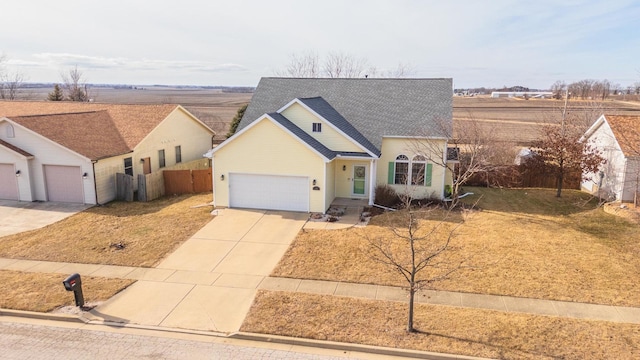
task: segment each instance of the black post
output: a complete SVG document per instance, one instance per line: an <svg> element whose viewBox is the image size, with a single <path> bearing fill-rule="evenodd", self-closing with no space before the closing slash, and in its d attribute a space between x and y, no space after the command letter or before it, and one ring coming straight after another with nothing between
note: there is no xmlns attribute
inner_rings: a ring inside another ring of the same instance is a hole
<svg viewBox="0 0 640 360"><path fill-rule="evenodd" d="M82 289L82 284L80 275L78 273L74 273L68 277L63 281L64 288L68 291L73 291L75 300L76 306L80 307L84 306L84 299Z"/></svg>

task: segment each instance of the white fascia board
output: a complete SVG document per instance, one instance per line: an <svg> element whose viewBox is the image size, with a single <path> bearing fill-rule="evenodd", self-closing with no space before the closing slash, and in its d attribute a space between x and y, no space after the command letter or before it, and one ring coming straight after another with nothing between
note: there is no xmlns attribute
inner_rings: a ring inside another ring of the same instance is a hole
<svg viewBox="0 0 640 360"><path fill-rule="evenodd" d="M361 144L352 138L342 131L332 123L323 117L305 104L297 98L296 98L280 109L276 112L280 113L285 110L293 104L296 103L300 105L304 108L310 112L316 117L321 120L328 125L337 132L358 147L372 156L377 156Z"/></svg>
<svg viewBox="0 0 640 360"><path fill-rule="evenodd" d="M590 138L600 126L606 122L606 118L604 114L603 114L594 122L580 139L579 141L581 142L585 140Z"/></svg>
<svg viewBox="0 0 640 360"><path fill-rule="evenodd" d="M265 114L260 117L229 138L219 145L212 149L211 154L212 156L227 144L231 142L255 126L259 123L264 120L268 120L291 136L296 139L306 147L319 156L326 162L332 161L326 157L294 134L289 130L267 114Z"/></svg>

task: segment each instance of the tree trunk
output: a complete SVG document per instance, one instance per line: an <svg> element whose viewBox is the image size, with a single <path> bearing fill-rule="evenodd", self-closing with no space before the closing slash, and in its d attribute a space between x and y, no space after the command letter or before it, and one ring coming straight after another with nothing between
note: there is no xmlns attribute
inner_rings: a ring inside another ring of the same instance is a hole
<svg viewBox="0 0 640 360"><path fill-rule="evenodd" d="M407 332L411 333L416 331L415 330L413 325L414 311L414 304L415 288L415 284L412 283L410 286L409 295L409 310L408 315Z"/></svg>
<svg viewBox="0 0 640 360"><path fill-rule="evenodd" d="M562 188L563 182L563 174L564 173L560 172L557 177L557 190L556 197L561 197Z"/></svg>

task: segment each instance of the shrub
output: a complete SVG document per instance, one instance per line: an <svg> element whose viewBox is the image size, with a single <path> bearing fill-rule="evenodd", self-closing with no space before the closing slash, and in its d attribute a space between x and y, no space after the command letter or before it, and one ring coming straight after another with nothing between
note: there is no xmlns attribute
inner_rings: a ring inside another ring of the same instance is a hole
<svg viewBox="0 0 640 360"><path fill-rule="evenodd" d="M401 202L395 190L391 187L385 184L386 185L380 185L376 186L375 191L375 203L379 205L391 208L395 207Z"/></svg>

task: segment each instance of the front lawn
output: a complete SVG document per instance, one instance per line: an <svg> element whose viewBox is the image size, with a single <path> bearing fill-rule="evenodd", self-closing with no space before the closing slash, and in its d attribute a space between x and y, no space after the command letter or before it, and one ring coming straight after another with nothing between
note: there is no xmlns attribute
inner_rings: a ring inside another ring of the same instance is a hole
<svg viewBox="0 0 640 360"><path fill-rule="evenodd" d="M59 274L37 273L30 273L14 271L0 270L0 284L2 284L0 294L0 308L41 312L49 312L57 308L68 305L75 306L73 292L66 291L62 283L66 276ZM83 276L82 281L83 293L86 305L108 299L135 282L134 280L118 279L111 279L99 277Z"/></svg>
<svg viewBox="0 0 640 360"><path fill-rule="evenodd" d="M586 193L566 189L562 198L556 198L554 189L528 189L506 190L479 188L468 188L476 195L465 198L468 203L480 199L477 210L458 231L451 244L452 251L445 253L451 259L466 259L465 267L452 274L449 279L434 283L433 288L443 290L628 306L640 306L640 284L637 280L640 275L640 226L625 219L608 214L596 206ZM389 234L388 230L382 226L382 218L373 217L370 225L362 229L332 230L309 230L301 232L271 276L403 286L405 281L393 270L371 260L367 253L369 249L367 238ZM391 216L402 218L401 214Z"/></svg>
<svg viewBox="0 0 640 360"><path fill-rule="evenodd" d="M210 212L213 207L205 205L211 201L211 194L169 196L149 202L112 202L105 205L91 208L43 228L7 236L0 238L0 257L19 259L42 260L48 261L149 267L153 266L190 237L212 219Z"/></svg>
<svg viewBox="0 0 640 360"><path fill-rule="evenodd" d="M401 303L312 294L260 291L241 329L243 331L399 348L505 359L630 359L640 357L640 325L594 321L502 312L497 311L422 304L416 304L415 323L418 333L406 333L406 304Z"/></svg>

